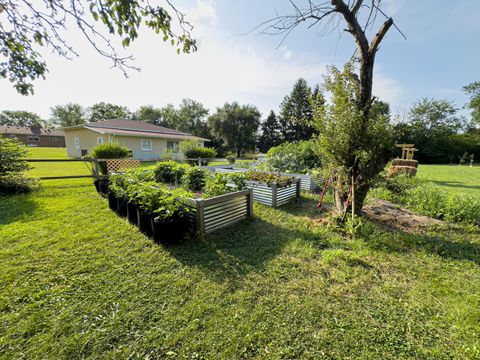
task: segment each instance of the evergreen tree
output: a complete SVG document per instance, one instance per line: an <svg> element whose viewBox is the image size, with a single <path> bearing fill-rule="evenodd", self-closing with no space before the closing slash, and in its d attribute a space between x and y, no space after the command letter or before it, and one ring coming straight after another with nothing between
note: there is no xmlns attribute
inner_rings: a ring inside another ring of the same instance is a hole
<svg viewBox="0 0 480 360"><path fill-rule="evenodd" d="M278 145L282 142L280 130L280 125L275 114L273 110L272 110L266 120L262 123L261 130L261 135L259 139L258 146L261 152L266 153L270 148Z"/></svg>
<svg viewBox="0 0 480 360"><path fill-rule="evenodd" d="M313 116L312 97L312 91L305 80L301 78L296 81L290 94L285 97L280 107L280 123L282 136L284 141L289 141L306 140L310 139L315 132L315 130L311 125ZM315 91L319 92L318 86Z"/></svg>

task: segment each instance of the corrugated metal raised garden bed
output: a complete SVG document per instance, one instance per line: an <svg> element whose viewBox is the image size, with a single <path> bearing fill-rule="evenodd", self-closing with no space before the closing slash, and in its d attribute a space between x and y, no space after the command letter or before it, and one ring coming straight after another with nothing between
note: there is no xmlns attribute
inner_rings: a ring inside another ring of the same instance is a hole
<svg viewBox="0 0 480 360"><path fill-rule="evenodd" d="M248 174L252 172L248 172L243 169L225 168L218 168L215 172L224 173L244 173L247 175L247 179L246 183L247 187L253 190L253 200L264 205L276 208L276 207L281 206L293 200L298 200L300 196L301 184L301 178L293 176L290 174L279 174L269 173L253 172L259 174L266 174L277 177L281 175L281 177L289 178L286 184L282 185L275 182L267 183L260 181L256 181L248 180Z"/></svg>
<svg viewBox="0 0 480 360"><path fill-rule="evenodd" d="M197 234L201 236L230 225L245 218L252 216L253 212L253 191L249 189L239 191L206 199L190 199L189 204L192 210L187 213L187 220L191 229Z"/></svg>
<svg viewBox="0 0 480 360"><path fill-rule="evenodd" d="M292 176L296 178L300 179L300 184L301 190L305 191L314 192L318 190L319 185L320 181L320 175L306 174L288 173L280 172L279 175L288 176ZM225 173L246 172L248 169L237 168L233 166L226 167L216 167L214 172Z"/></svg>
<svg viewBox="0 0 480 360"><path fill-rule="evenodd" d="M241 186L231 183L234 179L226 174L206 179L213 186L213 190L204 191L203 187L187 190L194 183L183 183L178 182L179 174L185 172L185 168L180 165L169 163L159 163L155 171L139 169L113 174L110 178L109 206L121 216L125 217L147 235L152 237L157 242L174 242L183 238L188 234L202 236L249 217L253 215L253 193L252 189L238 190L245 186L243 178ZM199 181L202 170L198 168L189 168L189 179Z"/></svg>
<svg viewBox="0 0 480 360"><path fill-rule="evenodd" d="M268 185L264 183L253 181L246 181L247 187L253 191L253 200L264 205L276 208L276 207L281 206L293 200L298 200L300 196L300 179L295 179L291 184L283 186L279 186L275 183Z"/></svg>

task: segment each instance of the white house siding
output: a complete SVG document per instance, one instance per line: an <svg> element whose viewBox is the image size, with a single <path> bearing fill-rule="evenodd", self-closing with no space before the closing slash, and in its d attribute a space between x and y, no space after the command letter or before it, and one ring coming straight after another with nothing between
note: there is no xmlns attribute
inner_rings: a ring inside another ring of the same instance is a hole
<svg viewBox="0 0 480 360"><path fill-rule="evenodd" d="M151 159L159 159L167 152L167 141L178 141L180 145L181 140L169 139L165 139L150 137L122 136L113 136L106 134L101 134L88 129L73 129L65 131L65 136L67 152L68 156L76 157L77 158L81 157L81 150L85 150L90 154L91 149L97 145L99 137L103 137L103 143L113 142L117 142L125 146L131 150L134 159L146 160ZM152 151L141 150L141 139L150 139L152 143ZM79 149L75 148L75 137L79 138L80 145ZM204 142L200 140L200 145L204 147ZM177 159L181 157L180 153L176 154Z"/></svg>
<svg viewBox="0 0 480 360"><path fill-rule="evenodd" d="M73 129L65 131L65 138L67 153L67 155L72 157L79 158L81 157L81 149L85 150L88 152L97 145L97 137L101 136L101 135L90 130L86 129ZM79 137L79 148L75 148L75 137ZM104 142L107 142L108 135L103 135L104 139Z"/></svg>

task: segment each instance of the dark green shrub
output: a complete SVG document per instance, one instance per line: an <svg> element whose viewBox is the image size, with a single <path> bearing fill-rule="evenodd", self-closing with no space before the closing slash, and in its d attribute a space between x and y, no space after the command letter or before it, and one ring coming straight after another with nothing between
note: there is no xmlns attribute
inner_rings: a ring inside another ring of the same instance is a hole
<svg viewBox="0 0 480 360"><path fill-rule="evenodd" d="M184 157L188 159L193 159L191 160L186 160L192 165L198 165L198 160L193 160L199 158L206 159L201 161L202 165L208 165L209 160L207 159L215 158L217 152L212 148L201 147L196 141L185 141L180 144L180 149Z"/></svg>
<svg viewBox="0 0 480 360"><path fill-rule="evenodd" d="M232 155L228 155L226 158L229 164L235 164L236 160L236 156Z"/></svg>
<svg viewBox="0 0 480 360"><path fill-rule="evenodd" d="M290 142L286 142L269 150L266 155L266 159L261 164L262 170L305 174L321 166L320 156L316 150L317 145L313 139L308 141Z"/></svg>
<svg viewBox="0 0 480 360"><path fill-rule="evenodd" d="M194 191L198 191L202 190L205 185L206 179L209 174L208 170L197 167L190 167L183 176L181 180L185 188Z"/></svg>
<svg viewBox="0 0 480 360"><path fill-rule="evenodd" d="M173 184L179 184L183 175L185 174L189 166L185 164L181 164L174 161L164 161L158 163L155 168L154 172L156 181L164 183Z"/></svg>
<svg viewBox="0 0 480 360"><path fill-rule="evenodd" d="M29 169L27 162L21 159L26 157L28 153L28 148L17 140L13 139L4 138L0 137L0 175L4 175L11 172L20 172L25 171Z"/></svg>
<svg viewBox="0 0 480 360"><path fill-rule="evenodd" d="M33 178L28 177L25 173L21 172L15 173L11 172L7 174L0 175L0 194L5 195L18 194L23 193L27 193L39 189L40 186L38 180Z"/></svg>
<svg viewBox="0 0 480 360"><path fill-rule="evenodd" d="M98 145L91 150L90 157L98 159L114 159L127 158L130 154L130 150L126 147L118 143L107 143ZM100 162L99 164L100 172L105 175L108 174L107 168L106 166L106 162Z"/></svg>
<svg viewBox="0 0 480 360"><path fill-rule="evenodd" d="M28 164L24 159L28 153L27 147L15 139L1 138L0 136L0 194L7 194L26 193L38 189L39 185L38 181L27 176L25 172L29 168Z"/></svg>

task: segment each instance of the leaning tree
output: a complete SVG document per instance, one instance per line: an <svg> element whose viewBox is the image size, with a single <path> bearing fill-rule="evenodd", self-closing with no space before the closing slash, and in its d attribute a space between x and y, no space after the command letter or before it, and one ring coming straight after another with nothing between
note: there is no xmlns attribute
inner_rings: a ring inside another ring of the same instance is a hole
<svg viewBox="0 0 480 360"><path fill-rule="evenodd" d="M346 25L345 31L351 35L357 48L352 59L357 62L357 72L354 77L358 90L352 100L360 113L358 131L354 136L368 139L370 133L369 129L377 117L372 115L372 106L376 101L372 95L373 73L376 54L382 41L389 30L393 25L400 33L393 20L381 8L381 0L335 0L325 1L305 0L301 5L299 1L290 0L294 10L292 14L279 15L263 23L258 27L262 34L283 36L282 41L295 29L301 25L307 23L309 29L322 24L327 27L327 32ZM360 212L373 177L377 176L382 167L372 163L380 157L364 162L360 162L357 156L359 143L350 139L344 139L352 145L347 153L355 155L344 160L342 165L346 168L348 177L347 183L353 178L353 192L356 193L354 204L355 211ZM348 187L342 186L337 186L337 192L341 200L345 200L348 196ZM374 26L380 18L384 19L379 27L377 32L369 39ZM338 207L345 202L337 201Z"/></svg>
<svg viewBox="0 0 480 360"><path fill-rule="evenodd" d="M98 54L111 60L113 67L119 68L126 77L128 69L138 69L132 62L132 55L123 55L118 47L126 48L139 37L139 32L147 28L158 34L163 41L167 41L177 48L178 54L182 51L186 53L196 50L196 43L190 33L193 27L186 18L184 13L175 7L172 1L166 0L164 6L151 5L149 1L139 0L0 0L0 77L8 79L19 93L26 95L33 93L32 80L45 77L47 66L39 52L41 48L45 47L62 57L69 59L79 55L66 36L66 29L76 28L87 42L95 49Z"/></svg>

